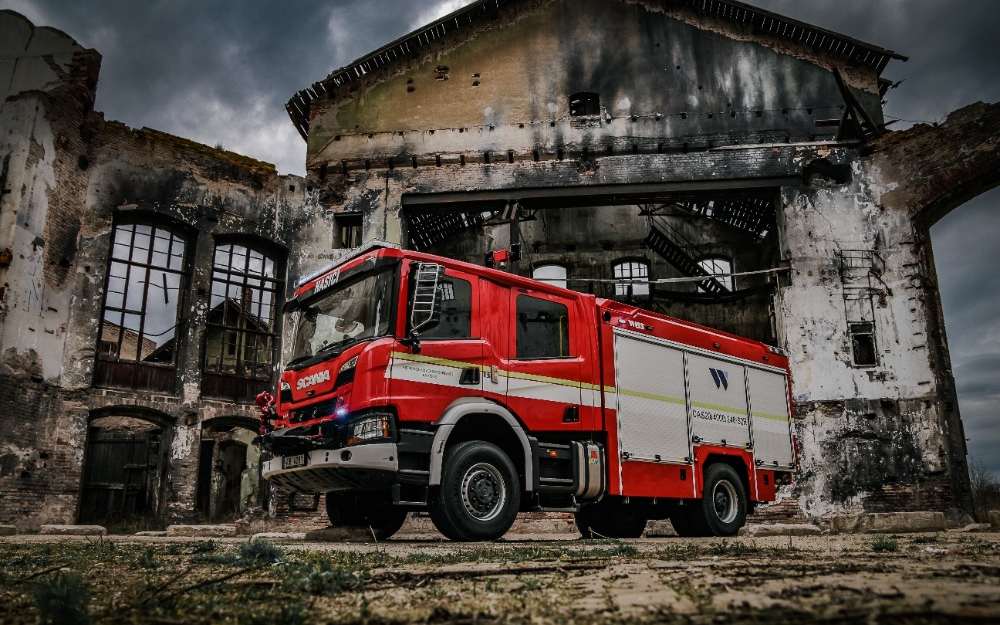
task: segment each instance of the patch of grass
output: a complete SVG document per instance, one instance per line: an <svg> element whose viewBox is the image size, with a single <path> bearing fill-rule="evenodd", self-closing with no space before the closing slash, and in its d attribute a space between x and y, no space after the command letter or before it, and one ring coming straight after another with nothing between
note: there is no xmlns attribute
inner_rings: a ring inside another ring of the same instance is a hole
<svg viewBox="0 0 1000 625"><path fill-rule="evenodd" d="M272 564L282 559L283 551L272 542L265 540L256 540L241 544L238 551L240 562L248 564Z"/></svg>
<svg viewBox="0 0 1000 625"><path fill-rule="evenodd" d="M90 593L88 587L79 575L71 573L64 574L60 573L44 582L36 584L33 593L33 598L35 605L39 612L39 620L42 625L86 625L90 623L88 608Z"/></svg>
<svg viewBox="0 0 1000 625"><path fill-rule="evenodd" d="M899 548L898 540L895 536L883 535L877 535L869 544L871 550L876 553L889 552L897 552Z"/></svg>
<svg viewBox="0 0 1000 625"><path fill-rule="evenodd" d="M291 591L304 592L314 596L330 596L346 591L354 591L363 588L370 578L367 570L361 570L333 562L329 560L321 560L316 562L304 564L288 571L286 578L286 585Z"/></svg>

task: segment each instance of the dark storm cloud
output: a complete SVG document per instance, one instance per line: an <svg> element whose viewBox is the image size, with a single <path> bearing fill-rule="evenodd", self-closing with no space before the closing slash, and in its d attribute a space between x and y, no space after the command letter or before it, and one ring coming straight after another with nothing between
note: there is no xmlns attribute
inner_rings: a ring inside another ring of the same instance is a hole
<svg viewBox="0 0 1000 625"><path fill-rule="evenodd" d="M295 92L351 60L410 30L421 19L434 19L438 3L424 3L407 0L336 0L320 2L255 0L226 3L188 0L72 2L67 0L0 0L0 6L20 11L37 23L61 28L83 45L98 49L104 56L96 106L110 118L136 126L148 126L213 145L217 144L278 165L280 172L303 173L305 146L287 118L283 104Z"/></svg>
<svg viewBox="0 0 1000 625"><path fill-rule="evenodd" d="M109 117L136 126L147 126L236 150L277 164L282 172L302 173L305 148L282 108L288 97L334 69L425 22L463 5L461 0L327 0L323 2L258 0L231 2L156 0L138 1L0 0L0 4L22 12L37 23L58 27L104 55L97 107ZM914 121L938 121L954 109L975 101L1000 101L1000 4L993 0L749 0L759 6L910 55L908 63L893 62L884 75L903 83L888 94L887 114L906 121L895 127L905 127ZM994 272L996 250L1000 250L1000 191L978 197L934 227L933 238L953 362L972 456L1000 475L1000 394L1000 272Z"/></svg>

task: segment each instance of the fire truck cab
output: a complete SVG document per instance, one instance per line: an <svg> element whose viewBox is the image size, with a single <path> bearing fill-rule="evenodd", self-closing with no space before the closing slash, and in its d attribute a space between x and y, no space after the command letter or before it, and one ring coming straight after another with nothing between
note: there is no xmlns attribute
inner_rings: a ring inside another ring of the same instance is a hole
<svg viewBox="0 0 1000 625"><path fill-rule="evenodd" d="M669 518L681 536L735 535L754 505L775 499L776 485L789 477L795 462L790 422L787 356L774 347L606 299L492 269L378 243L301 282L285 309L294 327L293 352L282 373L277 397L261 396L265 479L296 492L325 495L331 524L367 526L381 539L399 530L408 511L426 510L441 533L454 540L493 540L505 534L521 510L574 511L583 536L639 537L649 519Z"/></svg>

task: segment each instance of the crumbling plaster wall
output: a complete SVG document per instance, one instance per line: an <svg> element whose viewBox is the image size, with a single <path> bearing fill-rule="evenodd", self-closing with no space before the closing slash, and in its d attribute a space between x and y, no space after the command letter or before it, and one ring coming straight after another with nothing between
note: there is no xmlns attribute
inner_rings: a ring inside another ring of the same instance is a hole
<svg viewBox="0 0 1000 625"><path fill-rule="evenodd" d="M896 509L905 508L970 509L970 498L964 436L952 373L928 227L968 199L1000 183L1000 105L975 104L955 112L941 125L922 125L903 132L888 134L871 144L870 155L853 163L853 181L847 185L786 192L783 239L792 268L790 285L781 292L783 339L792 356L804 472L799 484L803 509L813 517L835 509ZM843 308L843 286L836 257L841 249L873 249L880 258L874 308L880 363L868 370L853 367Z"/></svg>
<svg viewBox="0 0 1000 625"><path fill-rule="evenodd" d="M201 357L215 237L225 235L268 242L286 253L290 276L331 253L332 222L311 198L302 177L278 175L271 165L148 129L137 130L106 120L92 109L100 58L57 31L35 27L14 12L0 11L0 82L5 90L0 119L0 165L6 173L0 204L0 250L11 249L9 265L0 268L0 522L30 528L46 522L76 522L88 423L99 416L132 416L165 424L168 463L162 504L165 521L193 519L201 421L221 417L256 418L252 404L205 398L200 393ZM172 393L91 387L113 220L141 214L158 216L186 226L193 241L192 276L179 341L176 391Z"/></svg>

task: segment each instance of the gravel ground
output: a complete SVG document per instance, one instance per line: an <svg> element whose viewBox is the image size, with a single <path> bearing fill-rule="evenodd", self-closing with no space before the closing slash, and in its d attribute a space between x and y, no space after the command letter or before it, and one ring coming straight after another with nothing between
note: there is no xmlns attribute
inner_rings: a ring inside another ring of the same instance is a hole
<svg viewBox="0 0 1000 625"><path fill-rule="evenodd" d="M459 544L410 538L378 544L248 542L244 539L90 538L23 536L0 538L0 623L112 623L461 623L524 622L541 623L1000 623L1000 533L942 533L892 536L878 535L615 541L554 540L540 536L488 544Z"/></svg>

